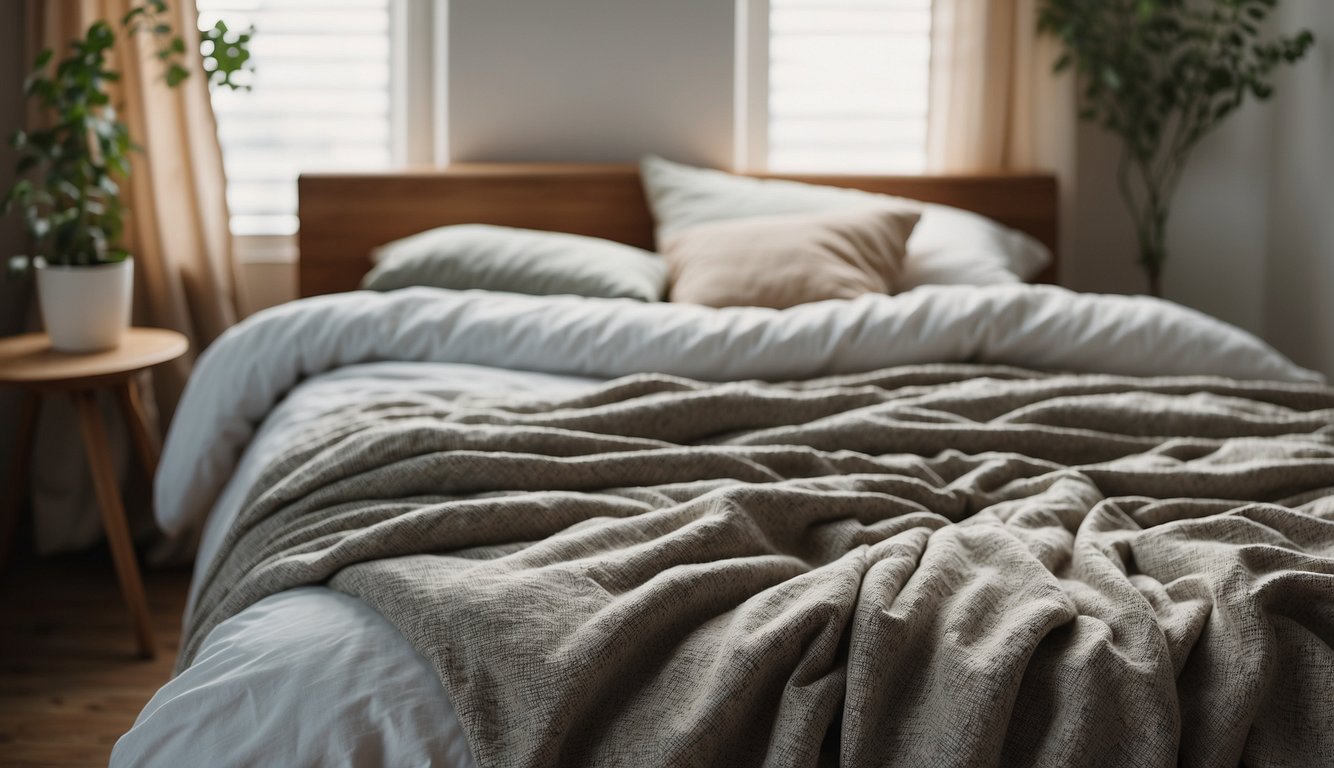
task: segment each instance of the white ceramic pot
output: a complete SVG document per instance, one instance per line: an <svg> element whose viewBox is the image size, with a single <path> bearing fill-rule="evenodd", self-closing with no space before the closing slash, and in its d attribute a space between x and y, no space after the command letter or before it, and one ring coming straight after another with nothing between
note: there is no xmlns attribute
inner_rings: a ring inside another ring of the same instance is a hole
<svg viewBox="0 0 1334 768"><path fill-rule="evenodd" d="M36 265L37 287L42 318L55 350L74 353L102 351L118 347L125 330L129 327L133 287L133 263L130 258L120 262L91 266L52 266L40 262Z"/></svg>

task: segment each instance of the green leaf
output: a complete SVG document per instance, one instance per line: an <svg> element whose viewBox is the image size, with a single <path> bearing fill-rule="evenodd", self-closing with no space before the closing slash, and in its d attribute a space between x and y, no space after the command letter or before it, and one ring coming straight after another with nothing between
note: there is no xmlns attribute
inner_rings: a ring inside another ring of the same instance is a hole
<svg viewBox="0 0 1334 768"><path fill-rule="evenodd" d="M175 87L188 78L190 72L179 64L173 63L168 68L166 74L166 82L169 87Z"/></svg>
<svg viewBox="0 0 1334 768"><path fill-rule="evenodd" d="M108 66L108 58L117 42L117 30L104 20L89 24L82 37L72 41L62 59L49 49L34 59L33 71L24 81L24 93L30 107L40 110L42 129L13 134L15 181L4 194L4 212L19 216L33 244L32 253L58 259L60 263L85 264L124 257L116 242L124 229L125 205L119 196L124 192L117 180L130 174L129 153L138 150L111 102L107 84L119 81L119 74ZM170 88L176 86L190 75L184 57L191 55L185 40L166 23L166 0L144 0L125 10L120 27L132 33L146 31L163 36L155 50L165 53L163 79ZM236 38L223 49L228 68L226 75L249 69L249 35L232 35Z"/></svg>

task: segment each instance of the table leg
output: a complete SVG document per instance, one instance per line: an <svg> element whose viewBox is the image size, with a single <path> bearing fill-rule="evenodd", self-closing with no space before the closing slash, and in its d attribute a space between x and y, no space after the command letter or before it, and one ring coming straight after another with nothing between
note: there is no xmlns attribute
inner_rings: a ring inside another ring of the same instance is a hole
<svg viewBox="0 0 1334 768"><path fill-rule="evenodd" d="M159 458L159 451L157 443L150 431L136 381L132 377L127 379L116 388L122 411L137 452L150 481L150 485L154 481Z"/></svg>
<svg viewBox="0 0 1334 768"><path fill-rule="evenodd" d="M88 460L107 539L112 553L121 590L132 618L141 655L151 659L155 654L155 646L144 588L140 576L125 514L117 485L108 441L94 392L77 390L72 395L79 419Z"/></svg>
<svg viewBox="0 0 1334 768"><path fill-rule="evenodd" d="M14 452L11 462L11 474L10 493L0 510L0 571L3 571L13 544L13 538L27 493L29 469L37 418L40 406L39 396L35 392L23 391L16 433L17 440L13 448Z"/></svg>

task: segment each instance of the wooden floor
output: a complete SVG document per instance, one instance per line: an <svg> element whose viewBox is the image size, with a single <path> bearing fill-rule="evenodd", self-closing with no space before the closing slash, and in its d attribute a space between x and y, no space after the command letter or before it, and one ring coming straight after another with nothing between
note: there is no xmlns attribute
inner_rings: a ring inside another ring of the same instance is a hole
<svg viewBox="0 0 1334 768"><path fill-rule="evenodd" d="M106 766L113 744L131 725L144 704L169 677L179 643L180 622L189 581L188 570L146 570L144 574L159 651L156 660L138 660L131 625L118 591L111 559L102 553L39 560L18 555L0 574L0 766Z"/></svg>

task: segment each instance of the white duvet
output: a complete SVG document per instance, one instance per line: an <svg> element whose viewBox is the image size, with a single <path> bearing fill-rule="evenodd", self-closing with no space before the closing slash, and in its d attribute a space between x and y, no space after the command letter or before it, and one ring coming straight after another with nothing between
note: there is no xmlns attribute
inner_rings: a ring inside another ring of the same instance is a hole
<svg viewBox="0 0 1334 768"><path fill-rule="evenodd" d="M260 314L229 331L202 356L171 427L157 480L156 511L161 528L180 535L202 534L196 572L204 570L259 470L287 448L304 418L372 394L405 389L439 394L524 392L556 397L621 374L654 371L710 380L797 379L922 362L987 362L1039 369L1136 375L1195 375L1296 382L1319 381L1321 376L1295 366L1259 340L1226 324L1172 304L1148 298L1079 295L1055 287L993 286L983 288L931 287L894 297L870 296L785 310L727 309L605 300L414 289L387 294L351 293L298 302ZM385 621L358 600L313 586L270 597L226 621L209 635L194 665L160 690L113 752L113 765L472 765L471 758L443 691L429 667Z"/></svg>

